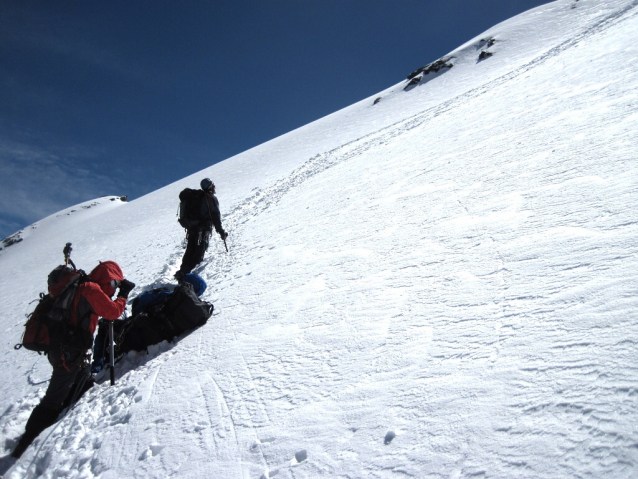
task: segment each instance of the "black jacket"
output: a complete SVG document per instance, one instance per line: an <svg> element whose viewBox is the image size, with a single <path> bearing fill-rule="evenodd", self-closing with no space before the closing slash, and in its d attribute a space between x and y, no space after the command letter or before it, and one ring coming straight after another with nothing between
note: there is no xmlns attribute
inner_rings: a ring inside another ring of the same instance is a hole
<svg viewBox="0 0 638 479"><path fill-rule="evenodd" d="M223 230L221 222L221 217L218 200L214 194L205 193L203 197L199 209L200 223L197 229L201 231L212 231L213 226L218 234L222 234Z"/></svg>

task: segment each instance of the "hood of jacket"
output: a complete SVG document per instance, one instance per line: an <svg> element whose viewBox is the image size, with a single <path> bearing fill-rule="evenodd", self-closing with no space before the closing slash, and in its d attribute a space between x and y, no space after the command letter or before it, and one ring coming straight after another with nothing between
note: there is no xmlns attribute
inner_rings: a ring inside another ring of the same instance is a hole
<svg viewBox="0 0 638 479"><path fill-rule="evenodd" d="M115 289L110 284L112 280L122 281L124 278L122 271L119 265L113 261L104 261L97 266L88 274L92 281L98 284L104 293L111 297L115 293Z"/></svg>

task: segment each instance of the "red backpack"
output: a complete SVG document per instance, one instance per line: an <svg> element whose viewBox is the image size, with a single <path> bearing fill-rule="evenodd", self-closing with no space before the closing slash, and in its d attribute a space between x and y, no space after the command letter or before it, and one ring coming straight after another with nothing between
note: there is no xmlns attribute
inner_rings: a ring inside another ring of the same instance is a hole
<svg viewBox="0 0 638 479"><path fill-rule="evenodd" d="M53 350L60 349L63 345L78 349L85 349L90 348L91 344L85 345L85 334L76 327L70 325L70 314L76 292L80 284L91 280L82 270L76 270L68 266L62 265L55 268L48 276L48 294L40 293L40 300L34 311L28 315L23 336L21 343L16 345L15 349L25 348L40 353L48 353Z"/></svg>

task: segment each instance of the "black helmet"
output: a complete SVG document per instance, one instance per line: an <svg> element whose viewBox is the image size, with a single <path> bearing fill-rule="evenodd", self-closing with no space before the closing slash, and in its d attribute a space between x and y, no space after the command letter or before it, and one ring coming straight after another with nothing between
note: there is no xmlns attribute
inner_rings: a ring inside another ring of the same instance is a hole
<svg viewBox="0 0 638 479"><path fill-rule="evenodd" d="M207 191L213 189L214 189L214 184L209 178L205 178L200 182L200 186L202 190Z"/></svg>

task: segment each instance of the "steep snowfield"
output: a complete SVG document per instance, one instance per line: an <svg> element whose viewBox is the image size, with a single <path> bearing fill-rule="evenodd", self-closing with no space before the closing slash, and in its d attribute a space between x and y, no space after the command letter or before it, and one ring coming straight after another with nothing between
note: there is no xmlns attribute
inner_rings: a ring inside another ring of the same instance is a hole
<svg viewBox="0 0 638 479"><path fill-rule="evenodd" d="M128 204L115 197L102 198L46 218L21 233L24 240L0 251L0 340L0 429L4 454L11 450L30 412L45 391L50 369L45 359L26 351L13 351L31 302L45 287L46 274L61 261L64 243L73 242L75 264L89 270L100 260L115 259L140 291L170 282L183 254L182 233L176 222L177 192L209 175L216 182L231 253L216 237L199 271L210 285L205 297L216 304L216 312L207 325L171 344L163 343L117 364L117 385L101 384L89 392L69 415L44 433L5 477L90 478L152 477L209 478L570 477L636 477L638 473L638 212L638 62L638 1L625 0L559 0L499 24L445 57L455 65L405 90L406 82ZM492 54L479 62L483 49Z"/></svg>

